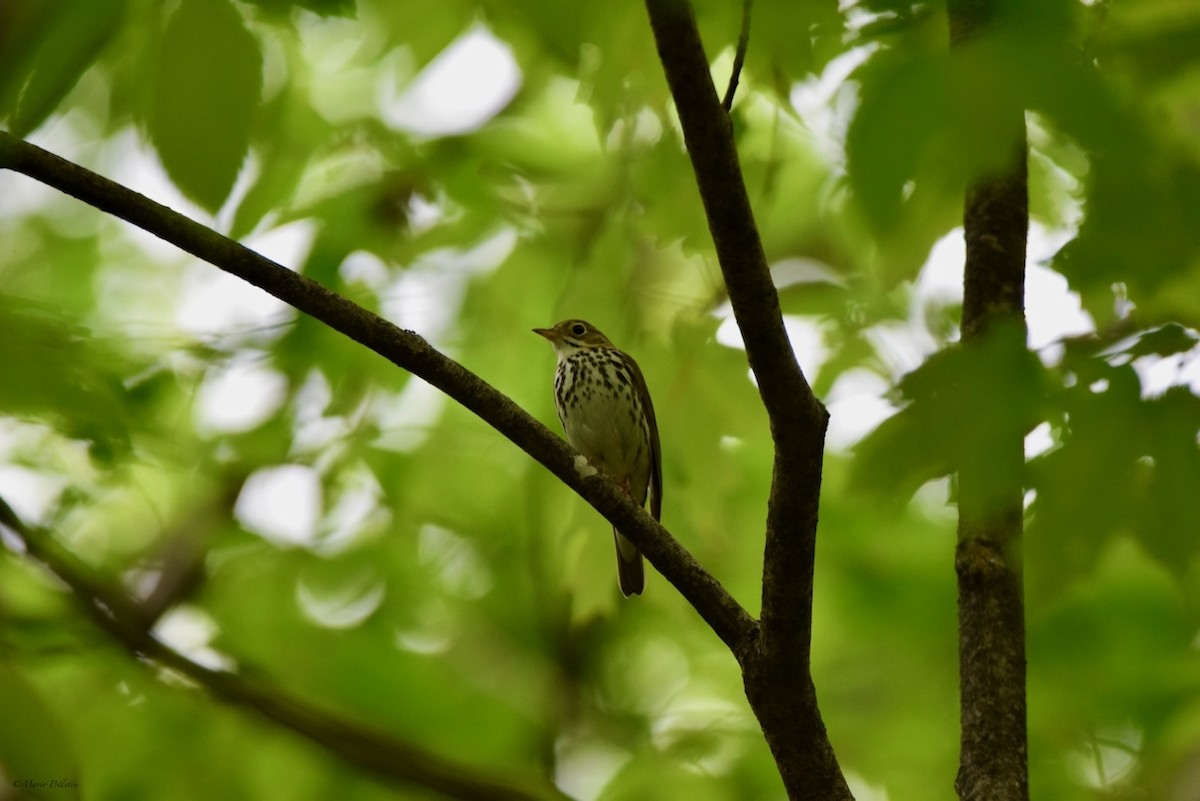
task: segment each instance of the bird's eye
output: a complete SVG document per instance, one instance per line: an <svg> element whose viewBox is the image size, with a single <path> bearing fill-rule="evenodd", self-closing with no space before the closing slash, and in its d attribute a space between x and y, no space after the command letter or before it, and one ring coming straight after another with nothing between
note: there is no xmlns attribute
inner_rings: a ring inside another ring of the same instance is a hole
<svg viewBox="0 0 1200 801"><path fill-rule="evenodd" d="M571 326L571 331L574 335L578 336L582 336L586 331L586 327L581 323L577 322Z"/></svg>

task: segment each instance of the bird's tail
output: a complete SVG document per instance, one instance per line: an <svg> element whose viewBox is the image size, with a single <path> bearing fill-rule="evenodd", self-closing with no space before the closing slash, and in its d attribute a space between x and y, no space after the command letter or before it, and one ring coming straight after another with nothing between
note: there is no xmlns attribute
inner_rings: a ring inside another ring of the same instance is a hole
<svg viewBox="0 0 1200 801"><path fill-rule="evenodd" d="M644 589L644 578L643 557L637 547L614 529L613 531L616 545L617 567L619 586L624 596L641 595Z"/></svg>

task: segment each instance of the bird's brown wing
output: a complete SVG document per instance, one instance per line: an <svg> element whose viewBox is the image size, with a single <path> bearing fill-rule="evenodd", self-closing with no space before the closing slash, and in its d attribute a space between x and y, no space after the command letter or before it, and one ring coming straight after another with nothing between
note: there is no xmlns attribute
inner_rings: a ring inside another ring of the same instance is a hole
<svg viewBox="0 0 1200 801"><path fill-rule="evenodd" d="M662 485L661 447L653 404L643 375L636 361L627 354L624 354L631 369L635 391L638 392L650 424L650 442L652 461L649 480L649 491L650 511L656 520L661 520Z"/></svg>

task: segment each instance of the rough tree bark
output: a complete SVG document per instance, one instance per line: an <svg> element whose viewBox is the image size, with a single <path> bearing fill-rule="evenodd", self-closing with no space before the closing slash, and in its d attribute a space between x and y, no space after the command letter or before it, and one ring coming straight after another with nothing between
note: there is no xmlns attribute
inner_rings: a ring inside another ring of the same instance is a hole
<svg viewBox="0 0 1200 801"><path fill-rule="evenodd" d="M955 785L959 797L965 801L1023 801L1028 800L1024 612L1021 555L1023 524L1023 493L1020 478L1024 460L1023 441L1018 431L1009 440L994 443L992 452L963 466L958 475L959 522L956 567L958 586L961 743L960 765ZM1011 127L1014 153L1008 168L973 181L966 191L964 207L965 266L961 337L967 349L1006 326L1017 326L1024 333L1024 286L1028 208L1026 173L1027 151L1023 111L1013 108L1004 123ZM950 0L948 7L952 49L964 48L985 29L997 10L998 0ZM986 416L999 410L982 408L971 412Z"/></svg>
<svg viewBox="0 0 1200 801"><path fill-rule="evenodd" d="M777 294L770 275L741 172L729 118L718 96L688 0L645 0L659 54L680 121L730 300L769 419L775 454L765 536L761 623L756 640L738 654L747 696L782 775L789 798L827 801L852 799L821 718L810 668L814 560L827 412L811 390L785 332Z"/></svg>

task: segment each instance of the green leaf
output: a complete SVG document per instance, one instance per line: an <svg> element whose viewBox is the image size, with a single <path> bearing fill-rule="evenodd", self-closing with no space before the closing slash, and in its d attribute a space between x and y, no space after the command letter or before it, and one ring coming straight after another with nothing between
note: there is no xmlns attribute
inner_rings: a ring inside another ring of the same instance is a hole
<svg viewBox="0 0 1200 801"><path fill-rule="evenodd" d="M949 114L950 104L944 57L897 53L875 57L856 73L863 86L860 109L851 122L846 141L848 180L858 202L869 222L878 229L888 230L899 222L904 188L907 182L914 179L922 162L949 144L939 127Z"/></svg>
<svg viewBox="0 0 1200 801"><path fill-rule="evenodd" d="M9 665L0 662L0 709L4 709L4 721L0 728L0 780L4 781L6 799L9 787L21 790L16 797L44 800L79 799L81 782L78 763L70 740L52 708L44 701L39 690Z"/></svg>
<svg viewBox="0 0 1200 801"><path fill-rule="evenodd" d="M1140 336L1135 344L1125 351L1134 358L1142 356L1153 355L1162 357L1169 356L1190 351L1200 339L1196 333L1176 323L1171 323L1145 333Z"/></svg>
<svg viewBox="0 0 1200 801"><path fill-rule="evenodd" d="M0 296L0 364L5 365L4 378L0 383L0 408L7 414L39 418L58 428L68 436L93 442L95 456L126 450L129 444L130 426L134 418L130 398L122 384L130 364L125 357L95 341L88 331L44 309Z"/></svg>
<svg viewBox="0 0 1200 801"><path fill-rule="evenodd" d="M1180 293L1179 282L1186 282L1192 273L1189 269L1200 259L1200 169L1173 154L1156 149L1145 136L1132 132L1129 147L1100 153L1094 160L1086 216L1077 236L1054 256L1054 265L1082 295L1089 310L1100 320L1112 318L1112 283L1126 284L1131 299L1154 315L1190 313L1195 320L1196 309L1189 292ZM1140 200L1148 195L1157 198L1153 205Z"/></svg>
<svg viewBox="0 0 1200 801"><path fill-rule="evenodd" d="M372 19L376 19L398 38L412 54L414 61L413 66L418 70L422 69L441 53L466 30L474 19L468 4L435 0L406 0L402 2L383 1L372 5Z"/></svg>
<svg viewBox="0 0 1200 801"><path fill-rule="evenodd" d="M17 0L0 14L0 23L8 27L7 35L0 32L0 117L9 117L9 128L14 135L23 137L38 127L57 107L120 29L126 14L127 0L102 3L74 2L59 0L54 2Z"/></svg>
<svg viewBox="0 0 1200 801"><path fill-rule="evenodd" d="M1145 401L1146 433L1145 445L1149 461L1142 472L1145 503L1138 508L1142 515L1138 527L1143 545L1164 567L1178 578L1184 578L1200 549L1195 533L1200 530L1200 449L1196 436L1200 430L1200 399L1186 387L1172 387L1161 396Z"/></svg>
<svg viewBox="0 0 1200 801"><path fill-rule="evenodd" d="M898 383L899 394L911 403L880 426L857 447L856 481L862 489L888 492L904 499L929 480L968 468L978 471L990 468L998 491L1020 481L1020 477L997 474L1003 468L995 455L1023 438L1037 420L1044 400L1044 371L1036 357L1024 348L1023 332L1015 327L1001 328L974 347L953 346L937 353Z"/></svg>
<svg viewBox="0 0 1200 801"><path fill-rule="evenodd" d="M354 0L246 0L247 4L259 7L269 13L283 16L289 14L296 8L303 8L322 16L340 16L347 17L354 16L356 12Z"/></svg>
<svg viewBox="0 0 1200 801"><path fill-rule="evenodd" d="M1136 3L1114 3L1101 6L1104 37L1098 42L1101 59L1118 58L1136 69L1144 79L1159 82L1170 80L1189 69L1200 51L1200 6L1176 0L1140 0Z"/></svg>
<svg viewBox="0 0 1200 801"><path fill-rule="evenodd" d="M287 91L282 92L261 110L262 125L275 133L257 143L261 166L259 174L238 206L229 234L231 238L238 239L248 234L272 211L288 210L312 156L325 140L330 128L308 104L301 87L291 84Z"/></svg>
<svg viewBox="0 0 1200 801"><path fill-rule="evenodd" d="M1030 462L1030 485L1036 492L1026 533L1031 562L1054 566L1053 574L1044 577L1035 571L1031 577L1032 593L1058 594L1074 580L1092 569L1103 548L1115 532L1127 530L1140 503L1135 480L1138 459L1145 453L1137 375L1129 365L1113 367L1101 359L1089 359L1087 376L1055 398L1057 407L1065 413L1065 425L1060 432L1061 444Z"/></svg>
<svg viewBox="0 0 1200 801"><path fill-rule="evenodd" d="M752 4L750 38L746 54L746 72L753 81L773 87L782 101L786 102L790 91L796 81L802 80L821 69L829 59L840 52L838 45L844 35L845 20L834 3L823 2L797 3L790 0L758 0ZM723 97L725 84L718 88Z"/></svg>
<svg viewBox="0 0 1200 801"><path fill-rule="evenodd" d="M242 18L227 0L184 0L168 22L160 45L153 82L153 98L148 121L151 139L169 176L183 193L212 212L219 208L231 191L249 148L250 135L261 93L262 59L257 41L246 28Z"/></svg>

